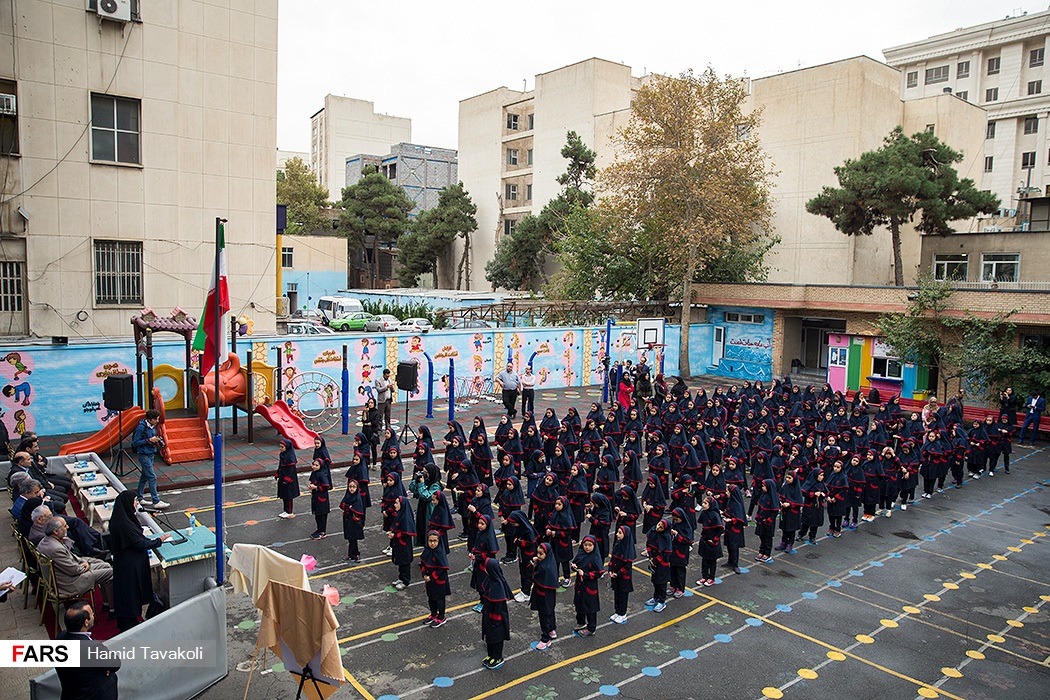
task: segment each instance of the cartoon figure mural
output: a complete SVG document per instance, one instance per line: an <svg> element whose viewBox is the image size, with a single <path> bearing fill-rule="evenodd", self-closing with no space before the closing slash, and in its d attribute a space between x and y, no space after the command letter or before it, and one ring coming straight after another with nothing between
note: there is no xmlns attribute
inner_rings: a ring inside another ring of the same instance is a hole
<svg viewBox="0 0 1050 700"><path fill-rule="evenodd" d="M2 359L6 362L12 365L16 370L12 380L18 380L22 374L28 375L32 374L32 369L23 364L21 352L10 352Z"/></svg>
<svg viewBox="0 0 1050 700"><path fill-rule="evenodd" d="M2 392L4 396L13 398L16 403L20 402L24 406L30 405L32 388L28 382L22 382L18 384L10 384L3 387Z"/></svg>
<svg viewBox="0 0 1050 700"><path fill-rule="evenodd" d="M296 362L299 356L299 349L297 344L290 340L284 342L281 348L281 352L283 353L283 363L286 365L290 365Z"/></svg>
<svg viewBox="0 0 1050 700"><path fill-rule="evenodd" d="M474 333L472 340L475 353L481 353L483 345L483 340L484 336L480 333Z"/></svg>
<svg viewBox="0 0 1050 700"><path fill-rule="evenodd" d="M380 361L384 354L381 345L384 341L373 338L362 338L358 347L356 364L350 360L348 366L350 371L351 381L357 383L356 390L352 392L357 396L357 402L362 405L370 398L375 398L373 383L382 365L373 363L373 357Z"/></svg>
<svg viewBox="0 0 1050 700"><path fill-rule="evenodd" d="M362 362L368 362L370 358L371 345L376 343L374 340L367 338L362 338L360 344L359 350L360 354L360 358Z"/></svg>
<svg viewBox="0 0 1050 700"><path fill-rule="evenodd" d="M540 367L537 374L538 378L538 383L541 387L546 385L550 377L550 372L547 367Z"/></svg>

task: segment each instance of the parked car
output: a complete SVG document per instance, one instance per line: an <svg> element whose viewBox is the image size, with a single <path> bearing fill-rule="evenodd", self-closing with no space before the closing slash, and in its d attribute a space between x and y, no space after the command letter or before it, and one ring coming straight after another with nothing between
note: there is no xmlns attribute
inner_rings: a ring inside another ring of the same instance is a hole
<svg viewBox="0 0 1050 700"><path fill-rule="evenodd" d="M332 329L310 321L301 321L299 322L291 322L287 324L287 334L292 335L311 335L334 334Z"/></svg>
<svg viewBox="0 0 1050 700"><path fill-rule="evenodd" d="M366 312L356 312L333 320L328 324L330 328L337 331L364 330L366 323L374 318L373 315Z"/></svg>
<svg viewBox="0 0 1050 700"><path fill-rule="evenodd" d="M321 322L324 317L322 312L316 308L312 309L307 308L307 309L300 308L295 310L290 316L295 319L307 320Z"/></svg>
<svg viewBox="0 0 1050 700"><path fill-rule="evenodd" d="M472 319L468 320L461 320L454 323L451 327L454 329L470 329L491 328L491 325L485 321L477 319Z"/></svg>
<svg viewBox="0 0 1050 700"><path fill-rule="evenodd" d="M397 331L401 323L400 319L388 314L380 314L365 322L363 329L366 332L388 332Z"/></svg>
<svg viewBox="0 0 1050 700"><path fill-rule="evenodd" d="M398 330L403 332L422 333L426 333L434 328L432 324L428 319L420 317L416 317L406 319L400 323Z"/></svg>

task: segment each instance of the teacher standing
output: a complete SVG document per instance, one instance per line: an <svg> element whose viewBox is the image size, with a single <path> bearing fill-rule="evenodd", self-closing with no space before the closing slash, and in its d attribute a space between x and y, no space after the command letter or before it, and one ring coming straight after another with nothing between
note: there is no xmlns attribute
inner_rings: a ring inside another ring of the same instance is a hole
<svg viewBox="0 0 1050 700"><path fill-rule="evenodd" d="M516 406L520 384L520 379L513 369L513 365L510 361L506 363L505 370L496 376L495 381L502 388L502 397L503 403L510 418L515 418L517 414Z"/></svg>
<svg viewBox="0 0 1050 700"><path fill-rule="evenodd" d="M139 503L134 492L127 490L119 493L114 504L109 527L113 567L114 611L120 630L125 631L138 624L139 618L143 613L143 607L153 602L153 591L150 573L149 550L158 548L165 541L171 538L170 533L165 533L159 538L148 538L143 534L142 527L136 515Z"/></svg>

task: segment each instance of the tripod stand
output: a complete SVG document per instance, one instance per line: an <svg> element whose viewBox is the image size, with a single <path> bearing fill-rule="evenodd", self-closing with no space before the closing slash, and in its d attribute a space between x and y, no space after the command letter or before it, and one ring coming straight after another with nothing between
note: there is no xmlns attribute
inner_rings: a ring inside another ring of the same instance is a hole
<svg viewBox="0 0 1050 700"><path fill-rule="evenodd" d="M402 444L407 445L416 440L418 436L416 432L411 427L409 423L409 405L408 400L409 396L409 392L405 390L405 420L400 432L399 441Z"/></svg>
<svg viewBox="0 0 1050 700"><path fill-rule="evenodd" d="M122 477L126 475L127 468L125 465L125 456L131 464L130 469L131 472L138 471L135 459L129 455L123 447L123 432L122 415L124 411L120 410L118 413L118 445L115 452L112 456L114 460L113 470L116 475Z"/></svg>

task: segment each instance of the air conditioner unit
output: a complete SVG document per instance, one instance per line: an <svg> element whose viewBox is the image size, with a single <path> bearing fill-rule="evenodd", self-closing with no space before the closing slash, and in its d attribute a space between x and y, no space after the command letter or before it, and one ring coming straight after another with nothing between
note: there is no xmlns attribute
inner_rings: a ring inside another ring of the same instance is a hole
<svg viewBox="0 0 1050 700"><path fill-rule="evenodd" d="M1001 232L1003 227L998 226L985 226L982 230L982 232Z"/></svg>
<svg viewBox="0 0 1050 700"><path fill-rule="evenodd" d="M127 22L131 22L131 0L97 0L97 13L100 18L116 21Z"/></svg>
<svg viewBox="0 0 1050 700"><path fill-rule="evenodd" d="M16 96L13 94L0 94L0 114L7 115L17 115L16 106Z"/></svg>

